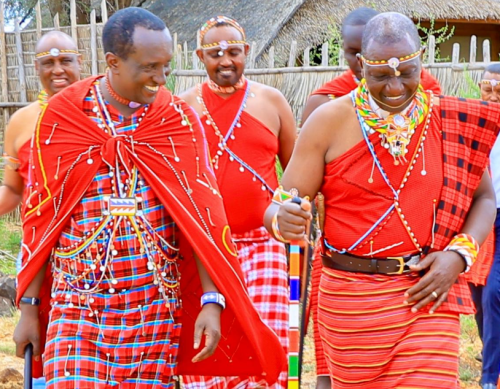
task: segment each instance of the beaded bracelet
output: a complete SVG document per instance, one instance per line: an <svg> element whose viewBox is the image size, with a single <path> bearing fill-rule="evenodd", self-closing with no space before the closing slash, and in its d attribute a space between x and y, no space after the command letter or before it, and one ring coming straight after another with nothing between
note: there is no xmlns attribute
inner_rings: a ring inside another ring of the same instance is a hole
<svg viewBox="0 0 500 389"><path fill-rule="evenodd" d="M297 197L298 195L298 190L295 188L293 188L289 191L285 191L282 186L279 186L274 192L272 200L273 203L280 205L287 201L291 200L293 197Z"/></svg>
<svg viewBox="0 0 500 389"><path fill-rule="evenodd" d="M289 243L289 241L284 238L281 234L279 230L278 220L277 217L279 209L273 216L271 225L274 236L277 240L283 243Z"/></svg>
<svg viewBox="0 0 500 389"><path fill-rule="evenodd" d="M453 251L459 254L463 258L466 263L466 269L464 270L464 274L468 272L476 260L477 258L480 246L477 242L471 235L463 233L455 235L444 251Z"/></svg>
<svg viewBox="0 0 500 389"><path fill-rule="evenodd" d="M225 301L225 297L221 293L215 292L207 292L202 295L201 300L201 307L202 307L207 304L212 303L216 304L222 307L222 309L225 309L226 305Z"/></svg>

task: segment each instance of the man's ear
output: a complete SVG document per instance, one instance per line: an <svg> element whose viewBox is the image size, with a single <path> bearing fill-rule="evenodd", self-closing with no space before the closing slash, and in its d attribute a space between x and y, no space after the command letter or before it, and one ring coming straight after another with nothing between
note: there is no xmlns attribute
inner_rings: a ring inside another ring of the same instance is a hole
<svg viewBox="0 0 500 389"><path fill-rule="evenodd" d="M250 45L247 43L245 43L244 48L245 56L249 56L248 55L250 51Z"/></svg>
<svg viewBox="0 0 500 389"><path fill-rule="evenodd" d="M197 48L199 49L196 49L196 53L201 62L205 63L204 62L204 52L201 48Z"/></svg>
<svg viewBox="0 0 500 389"><path fill-rule="evenodd" d="M357 53L356 56L357 60L361 70L361 74L362 78L366 78L364 76L364 62L360 53Z"/></svg>
<svg viewBox="0 0 500 389"><path fill-rule="evenodd" d="M119 74L119 65L121 61L121 58L120 58L113 53L109 52L105 53L105 58L107 66L110 71L115 74Z"/></svg>

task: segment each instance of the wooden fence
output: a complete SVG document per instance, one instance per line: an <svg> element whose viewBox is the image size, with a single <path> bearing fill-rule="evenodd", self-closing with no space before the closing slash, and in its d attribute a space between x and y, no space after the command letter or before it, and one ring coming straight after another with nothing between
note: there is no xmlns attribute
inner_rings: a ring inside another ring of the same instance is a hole
<svg viewBox="0 0 500 389"><path fill-rule="evenodd" d="M0 60L1 64L0 81L1 88L0 101L0 146L3 145L3 133L5 126L14 110L36 100L40 88L34 65L35 44L44 32L56 29L66 32L74 38L82 55L82 77L102 73L105 69L105 63L101 40L103 24L96 21L96 10L92 11L90 25L76 25L76 0L70 0L70 26L60 28L58 15L54 18L52 27L42 27L40 4L36 8L36 29L21 31L16 21L14 32L6 32L3 17L3 5L0 0ZM296 42L291 42L287 66L279 68L274 65L274 48L270 47L266 55L267 63L260 68L256 66L255 50L251 50L247 60L246 73L251 79L277 88L283 93L290 103L297 119L310 92L347 69L342 53L334 66L330 63L328 42L321 46L320 64L310 63L310 47L299 54ZM436 47L434 37L429 37L425 67L438 78L446 94L458 95L470 89L470 84L477 83L486 64L490 62L490 44L487 40L483 42L482 58L477 58L477 41L475 36L471 37L469 61L465 63L460 62L458 58L465 57L460 52L460 46L457 42L453 47L451 62L442 63L434 61ZM174 46L174 65L173 80L175 84L174 92L178 93L204 80L205 73L196 55L186 42L178 44L177 34L173 34ZM101 13L103 22L107 20L106 0L102 0ZM251 48L255 48L257 43L251 42Z"/></svg>

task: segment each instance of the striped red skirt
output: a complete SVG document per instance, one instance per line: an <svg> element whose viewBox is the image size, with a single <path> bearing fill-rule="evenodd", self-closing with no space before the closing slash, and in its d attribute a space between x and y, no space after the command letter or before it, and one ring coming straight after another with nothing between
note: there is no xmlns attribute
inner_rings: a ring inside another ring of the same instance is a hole
<svg viewBox="0 0 500 389"><path fill-rule="evenodd" d="M458 388L459 314L438 311L432 315L425 311L412 313L409 306L403 304L405 291L417 282L419 277L415 275L390 276L342 272L323 267L320 284L318 317L319 329L328 366L335 388L378 389L406 388L419 389Z"/></svg>

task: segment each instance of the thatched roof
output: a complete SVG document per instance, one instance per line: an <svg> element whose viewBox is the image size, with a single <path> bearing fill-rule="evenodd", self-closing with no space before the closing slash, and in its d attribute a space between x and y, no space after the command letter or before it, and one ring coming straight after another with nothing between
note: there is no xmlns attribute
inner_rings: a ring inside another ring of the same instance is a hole
<svg viewBox="0 0 500 389"><path fill-rule="evenodd" d="M271 44L275 46L276 60L278 64L287 58L291 40L296 40L298 44L297 49L302 50L309 46L318 46L328 39L328 27L333 24L340 24L343 18L354 9L364 6L374 8L381 12L394 11L403 13L416 20L463 21L474 21L500 23L500 0L406 0L402 1L386 0L305 0L304 4L300 7L279 32L276 38Z"/></svg>
<svg viewBox="0 0 500 389"><path fill-rule="evenodd" d="M163 19L172 33L178 33L178 43L187 41L191 49L195 47L197 31L205 21L214 16L221 15L232 17L238 21L246 30L248 40L257 42L257 57L274 40L283 26L303 3L306 0L247 0L243 1L227 0L147 0L143 6Z"/></svg>

